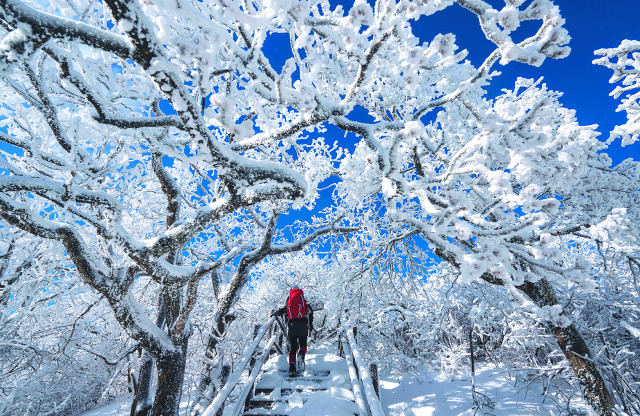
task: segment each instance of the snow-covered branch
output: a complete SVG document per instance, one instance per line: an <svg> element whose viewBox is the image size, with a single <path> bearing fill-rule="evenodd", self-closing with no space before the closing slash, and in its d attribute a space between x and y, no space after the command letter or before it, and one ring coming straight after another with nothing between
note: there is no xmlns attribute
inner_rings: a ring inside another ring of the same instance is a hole
<svg viewBox="0 0 640 416"><path fill-rule="evenodd" d="M619 137L622 138L622 146L632 144L640 139L640 91L632 92L640 88L640 41L634 40L624 40L617 48L597 49L594 53L603 57L593 60L595 64L604 66L614 71L609 83L616 83L621 82L622 86L618 86L609 94L616 99L625 94L617 110L627 112L627 121L624 125L616 126L610 134L609 142Z"/></svg>

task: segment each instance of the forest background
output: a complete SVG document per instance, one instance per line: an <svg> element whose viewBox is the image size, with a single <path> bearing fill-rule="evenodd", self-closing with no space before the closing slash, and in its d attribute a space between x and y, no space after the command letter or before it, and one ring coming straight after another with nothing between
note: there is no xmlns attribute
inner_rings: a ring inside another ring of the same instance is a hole
<svg viewBox="0 0 640 416"><path fill-rule="evenodd" d="M347 324L357 326L368 357L390 364L385 370L409 373L430 367L452 374L468 368L468 336L475 337L484 357L508 368L530 368L513 374L517 380L544 377L559 408L565 407L564 385L574 386L595 415L640 414L638 385L640 259L638 51L635 4L557 1L361 1L341 5L324 1L203 2L51 1L4 0L0 3L2 94L0 139L1 295L1 414L74 414L108 402L135 385L134 414L176 414L184 391L193 394L189 414L201 414L218 391L221 368L241 357L255 323L265 321L269 310L280 305L290 284L299 283L323 311L318 337L330 339Z"/></svg>

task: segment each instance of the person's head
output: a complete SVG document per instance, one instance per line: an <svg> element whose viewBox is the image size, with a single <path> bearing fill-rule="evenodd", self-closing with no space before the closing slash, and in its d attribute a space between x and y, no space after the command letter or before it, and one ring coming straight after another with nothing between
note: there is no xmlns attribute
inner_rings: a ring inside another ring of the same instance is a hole
<svg viewBox="0 0 640 416"><path fill-rule="evenodd" d="M299 289L299 286L296 284L292 284L290 288L290 290L294 290Z"/></svg>

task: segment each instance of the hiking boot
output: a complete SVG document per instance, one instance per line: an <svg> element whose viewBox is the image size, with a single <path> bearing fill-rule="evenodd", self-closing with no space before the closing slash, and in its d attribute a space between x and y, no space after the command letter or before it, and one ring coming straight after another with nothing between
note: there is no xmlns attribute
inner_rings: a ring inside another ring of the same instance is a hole
<svg viewBox="0 0 640 416"><path fill-rule="evenodd" d="M305 355L304 353L300 353L297 358L297 367L299 371L304 372L306 366L305 363Z"/></svg>
<svg viewBox="0 0 640 416"><path fill-rule="evenodd" d="M296 375L296 365L292 363L293 364L289 364L289 377L295 377Z"/></svg>

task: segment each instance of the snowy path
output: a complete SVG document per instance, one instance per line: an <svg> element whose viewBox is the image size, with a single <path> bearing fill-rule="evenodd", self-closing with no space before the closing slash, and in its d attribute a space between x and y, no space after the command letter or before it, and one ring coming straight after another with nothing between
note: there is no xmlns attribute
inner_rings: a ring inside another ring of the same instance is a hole
<svg viewBox="0 0 640 416"><path fill-rule="evenodd" d="M347 368L345 360L322 347L317 347L307 355L305 372L297 377L288 377L287 354L274 357L265 364L261 375L256 385L255 395L252 399L245 415L270 415L309 416L320 415L353 416L357 411L347 372Z"/></svg>

